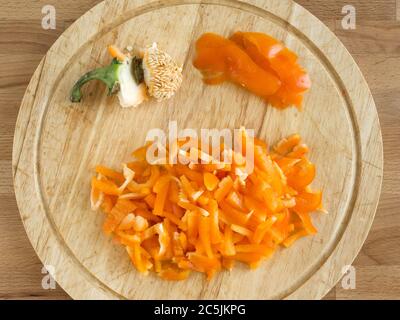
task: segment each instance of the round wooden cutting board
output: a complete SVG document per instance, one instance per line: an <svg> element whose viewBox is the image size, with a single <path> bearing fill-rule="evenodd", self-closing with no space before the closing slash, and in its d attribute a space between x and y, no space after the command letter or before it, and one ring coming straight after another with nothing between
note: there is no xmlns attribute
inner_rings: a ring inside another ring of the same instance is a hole
<svg viewBox="0 0 400 320"><path fill-rule="evenodd" d="M381 133L376 108L367 84L353 59L333 33L311 14L290 0L254 0L240 1L210 0L134 1L114 0L100 3L74 23L56 42L45 56L34 74L23 99L16 127L13 151L13 169L16 196L24 226L33 246L43 263L54 267L56 280L71 297L79 299L97 298L102 299L124 298L133 299L320 299L341 279L343 267L351 264L362 246L372 223L379 198L383 165ZM325 207L329 213L314 213L313 220L319 231L316 236L303 238L289 249L282 249L253 272L240 264L231 272L222 272L208 283L201 274L194 274L186 281L168 282L151 275L145 277L136 272L125 251L102 232L103 214L91 211L89 202L90 182L95 164L99 163L114 167L129 159L130 152L144 143L146 134L151 127L167 130L169 120L177 120L179 128L238 128L242 125L255 131L256 135L272 144L293 133L299 133L311 149L310 157L319 171L313 185L323 190ZM235 30L265 32L281 40L299 55L301 63L310 73L314 85L306 96L302 113L293 108L281 111L268 106L260 99L233 85L204 86L199 72L191 66L194 52L193 43L202 33L209 31L228 36ZM68 98L71 87L81 74L93 68L111 62L105 47L113 43L123 48L129 45L144 46L156 42L184 66L184 83L174 98L162 103L148 102L135 109L121 109L115 97L108 97L102 83L90 83L85 89L85 100L73 105Z"/></svg>

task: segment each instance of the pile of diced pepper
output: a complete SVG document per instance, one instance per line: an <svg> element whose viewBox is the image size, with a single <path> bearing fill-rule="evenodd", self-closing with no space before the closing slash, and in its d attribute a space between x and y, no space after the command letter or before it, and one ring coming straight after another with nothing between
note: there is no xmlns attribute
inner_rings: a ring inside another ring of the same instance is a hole
<svg viewBox="0 0 400 320"><path fill-rule="evenodd" d="M270 257L280 246L289 247L300 238L318 232L311 222L310 213L322 209L322 192L309 188L315 176L315 166L307 159L308 147L302 143L299 135L295 134L281 141L270 150L265 142L255 138L251 141L254 152L254 169L247 173L245 151L241 154L230 151L232 163L212 162L212 155L199 150L198 154L202 161L171 164L150 164L146 159L147 145L133 152L134 161L124 164L121 171L98 165L96 169L96 176L92 178L91 202L94 209L101 209L106 215L103 230L125 248L133 264L140 273L147 274L152 270L162 278L168 280L184 280L194 271L205 273L209 280L222 269L231 270L236 262L248 264L252 268L258 267L263 260Z"/></svg>

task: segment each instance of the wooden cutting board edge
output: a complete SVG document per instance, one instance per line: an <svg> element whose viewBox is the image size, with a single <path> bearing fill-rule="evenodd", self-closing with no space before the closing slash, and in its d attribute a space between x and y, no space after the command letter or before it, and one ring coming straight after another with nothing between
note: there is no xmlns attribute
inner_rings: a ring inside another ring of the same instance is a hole
<svg viewBox="0 0 400 320"><path fill-rule="evenodd" d="M342 275L341 271L343 266L351 264L366 238L374 217L379 198L382 180L383 162L382 140L377 112L373 99L363 75L349 53L332 32L310 13L300 6L289 0L279 1L262 1L250 0L245 2L229 1L219 1L218 3L277 17L285 26L320 53L320 57L339 83L345 97L351 107L350 114L354 125L358 152L357 168L358 172L355 182L358 192L351 201L354 208L332 253L315 273L298 286L297 290L285 297L290 299L303 298L318 299L322 297L335 285ZM37 134L40 133L40 120L46 106L42 104L38 105L36 97L55 84L40 83L42 71L54 63L61 65L67 64L78 49L88 41L92 41L101 30L109 30L123 22L127 14L115 19L101 16L105 6L124 6L125 1L119 1L107 1L100 3L79 19L60 37L42 60L30 82L22 102L15 131L13 153L13 168L14 186L21 217L31 242L42 262L46 265L55 265L57 270L63 270L55 275L56 280L74 299L95 298L104 299L115 298L120 299L124 297L109 288L89 272L81 272L80 262L68 248L57 230L57 226L48 219L45 208L33 197L38 190L35 178L36 166L30 165L28 171L21 168L20 161L30 161L36 157ZM99 21L99 28L90 30L74 44L74 50L63 52L63 41L79 30L80 25L91 25L93 21ZM150 10L157 6L187 3L215 3L215 1L165 1L150 3L136 0L136 14ZM312 29L322 27L329 41L313 37ZM347 57L345 67L342 61L338 61L338 51ZM291 15L286 23L287 8L291 8ZM65 57L60 64L60 51ZM338 72L338 66L342 66Z"/></svg>

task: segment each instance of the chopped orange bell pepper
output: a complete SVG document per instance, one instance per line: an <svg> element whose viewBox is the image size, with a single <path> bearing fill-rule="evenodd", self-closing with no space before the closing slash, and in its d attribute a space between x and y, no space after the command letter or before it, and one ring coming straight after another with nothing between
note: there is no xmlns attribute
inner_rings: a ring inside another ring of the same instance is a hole
<svg viewBox="0 0 400 320"><path fill-rule="evenodd" d="M228 176L224 178L219 182L218 189L215 190L214 195L214 196L217 201L218 202L222 201L228 194L231 190L233 186L233 181L231 177L229 176Z"/></svg>
<svg viewBox="0 0 400 320"><path fill-rule="evenodd" d="M199 229L199 237L204 249L206 253L209 258L213 258L214 256L213 250L212 250L210 233L211 225L211 219L208 217L200 216Z"/></svg>
<svg viewBox="0 0 400 320"><path fill-rule="evenodd" d="M100 180L94 177L92 179L92 184L91 182L92 188L93 188L105 193L105 194L110 195L119 195L122 193L121 192L118 187L114 182L106 180Z"/></svg>
<svg viewBox="0 0 400 320"><path fill-rule="evenodd" d="M107 234L112 234L116 242L124 246L133 264L139 272L146 274L150 271L156 272L162 279L178 281L186 279L192 271L202 272L210 279L223 268L230 270L236 261L248 264L250 268L257 268L263 260L269 258L279 246L288 247L301 237L317 233L309 213L322 208L322 191L311 191L310 184L315 176L315 167L306 157L309 148L301 143L297 134L281 141L270 153L267 144L260 140L254 140L254 151L255 169L250 173L240 171L241 156L235 156L232 164L213 164L209 163L153 165L145 160L146 146L134 152L136 160L125 165L121 172L100 165L95 168L97 176L92 179L91 201L95 203L94 209L101 208L106 214L103 230ZM197 152L203 160L208 158L206 154Z"/></svg>
<svg viewBox="0 0 400 320"><path fill-rule="evenodd" d="M178 281L187 279L190 273L190 270L179 270L171 268L167 268L169 269L164 269L159 272L160 277L166 280Z"/></svg>
<svg viewBox="0 0 400 320"><path fill-rule="evenodd" d="M154 205L153 213L156 215L162 216L163 214L165 202L166 202L168 193L169 185L169 180L161 182L158 186L157 184L156 193L156 199Z"/></svg>
<svg viewBox="0 0 400 320"><path fill-rule="evenodd" d="M215 175L209 172L205 172L203 176L204 178L204 184L207 189L207 190L212 191L218 186L219 180Z"/></svg>

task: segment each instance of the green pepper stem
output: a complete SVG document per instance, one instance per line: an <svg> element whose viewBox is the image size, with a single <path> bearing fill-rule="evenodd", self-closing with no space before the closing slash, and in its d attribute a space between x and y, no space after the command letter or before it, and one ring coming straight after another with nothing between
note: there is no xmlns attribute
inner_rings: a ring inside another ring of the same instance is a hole
<svg viewBox="0 0 400 320"><path fill-rule="evenodd" d="M80 102L82 98L82 93L81 89L83 85L89 81L94 80L99 80L106 84L108 91L109 96L114 92L115 86L118 81L118 69L122 64L118 60L114 59L109 66L98 68L88 72L84 75L76 82L71 91L70 98L71 102Z"/></svg>

